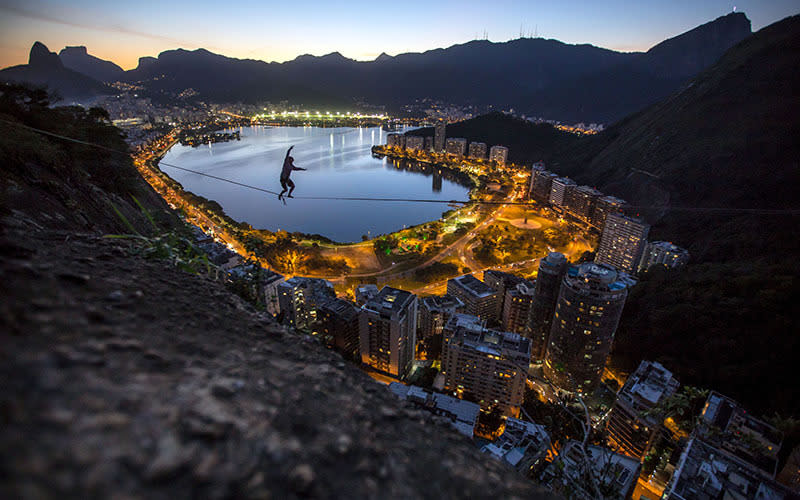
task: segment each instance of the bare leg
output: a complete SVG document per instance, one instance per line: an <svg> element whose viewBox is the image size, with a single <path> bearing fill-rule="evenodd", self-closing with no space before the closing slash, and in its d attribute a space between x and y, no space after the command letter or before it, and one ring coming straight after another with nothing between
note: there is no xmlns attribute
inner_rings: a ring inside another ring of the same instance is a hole
<svg viewBox="0 0 800 500"><path fill-rule="evenodd" d="M280 194L278 195L278 199L282 199L284 193L286 193L287 189L287 185L286 181L281 180L282 190Z"/></svg>
<svg viewBox="0 0 800 500"><path fill-rule="evenodd" d="M290 180L286 182L290 185L290 188L287 197L292 198L293 198L292 193L293 192L295 188L295 184Z"/></svg>

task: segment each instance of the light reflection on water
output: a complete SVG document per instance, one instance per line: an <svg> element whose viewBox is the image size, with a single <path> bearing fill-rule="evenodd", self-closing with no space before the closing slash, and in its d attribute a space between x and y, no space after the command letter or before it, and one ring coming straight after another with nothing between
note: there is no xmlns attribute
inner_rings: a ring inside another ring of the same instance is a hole
<svg viewBox="0 0 800 500"><path fill-rule="evenodd" d="M468 188L442 177L399 169L386 160L371 157L371 145L386 143L386 132L377 127L369 129L347 128L326 129L309 127L246 127L241 129L242 140L193 148L176 144L165 156L164 162L280 192L279 174L287 148L294 143L292 154L296 165L309 170L293 172L292 179L296 185L295 196L326 196L391 198L466 199ZM446 204L399 202L368 202L289 199L285 206L274 196L163 166L164 171L190 191L220 203L229 216L262 229L296 231L321 234L337 241L359 241L364 234L377 235L435 219L450 208Z"/></svg>

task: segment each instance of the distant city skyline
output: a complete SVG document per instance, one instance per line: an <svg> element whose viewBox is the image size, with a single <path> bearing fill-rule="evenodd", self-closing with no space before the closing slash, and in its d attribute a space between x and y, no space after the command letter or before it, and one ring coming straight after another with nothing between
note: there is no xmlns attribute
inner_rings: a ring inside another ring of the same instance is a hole
<svg viewBox="0 0 800 500"><path fill-rule="evenodd" d="M76 0L66 5L55 0L11 1L0 6L0 68L26 63L31 45L38 40L57 52L65 46L86 45L90 54L116 63L125 69L135 68L141 56L156 56L164 50L204 48L229 57L281 62L306 54L321 56L335 51L355 60L373 60L382 52L392 55L409 52L422 52L484 38L497 43L532 35L573 44L587 43L618 51L643 51L662 41L736 10L745 13L752 22L754 31L800 11L794 0L736 1L708 0L700 5L690 0L626 2L622 0L610 0L601 3L584 0L565 0L558 2L527 2L516 0L499 0L495 2L439 2L432 4L415 0L389 5L358 0L340 6L317 0L276 4L247 0L226 4L203 1L177 1L162 5L148 0L121 5L93 0Z"/></svg>

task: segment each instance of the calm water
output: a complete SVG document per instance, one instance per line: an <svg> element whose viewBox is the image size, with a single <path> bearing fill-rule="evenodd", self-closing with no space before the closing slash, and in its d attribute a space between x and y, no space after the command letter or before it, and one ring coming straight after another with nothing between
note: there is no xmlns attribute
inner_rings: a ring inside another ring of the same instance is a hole
<svg viewBox="0 0 800 500"><path fill-rule="evenodd" d="M194 148L176 145L165 155L164 162L279 192L279 174L286 151L291 144L296 145L292 152L296 166L309 169L291 173L296 186L294 196L324 196L452 199L467 199L468 187L435 175L397 169L389 160L372 158L370 146L386 143L386 132L378 128L362 129L350 128L251 127L241 129L242 140ZM285 206L274 196L164 166L163 170L190 191L220 203L228 215L260 229L295 231L321 234L337 241L359 241L364 233L373 236L439 218L449 208L447 204L396 202L332 201L289 199Z"/></svg>

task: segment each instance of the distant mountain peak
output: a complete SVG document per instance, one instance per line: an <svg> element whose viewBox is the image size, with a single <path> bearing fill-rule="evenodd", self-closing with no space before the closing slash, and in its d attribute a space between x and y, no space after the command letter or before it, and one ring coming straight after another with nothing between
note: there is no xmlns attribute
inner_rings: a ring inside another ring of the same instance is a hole
<svg viewBox="0 0 800 500"><path fill-rule="evenodd" d="M88 51L86 46L67 46L59 52L59 56L64 55L65 53L69 54L70 53L77 55L88 55Z"/></svg>
<svg viewBox="0 0 800 500"><path fill-rule="evenodd" d="M138 63L137 69L147 68L145 67L151 66L158 61L157 58L150 56L144 56L139 58Z"/></svg>
<svg viewBox="0 0 800 500"><path fill-rule="evenodd" d="M83 74L101 82L112 82L118 80L124 74L124 70L113 62L104 60L96 57L90 54L85 46L67 46L59 52L59 58L65 67Z"/></svg>
<svg viewBox="0 0 800 500"><path fill-rule="evenodd" d="M388 60L392 60L393 58L386 53L384 52L381 53L381 54L376 57L375 62L385 61Z"/></svg>
<svg viewBox="0 0 800 500"><path fill-rule="evenodd" d="M33 67L49 67L62 68L63 65L59 57L56 53L50 51L43 43L36 41L32 46L29 57L29 65Z"/></svg>
<svg viewBox="0 0 800 500"><path fill-rule="evenodd" d="M320 59L329 60L350 60L344 56L340 53L340 52L337 51L321 56Z"/></svg>

